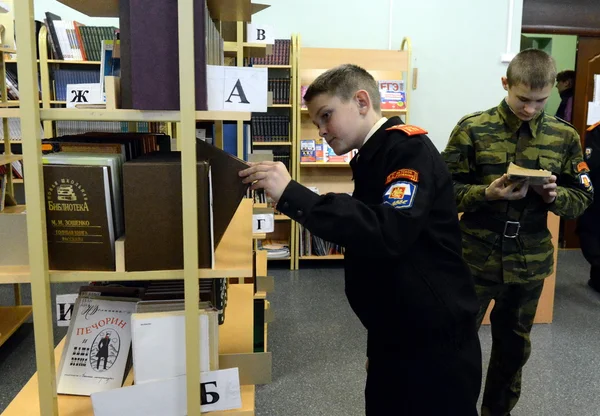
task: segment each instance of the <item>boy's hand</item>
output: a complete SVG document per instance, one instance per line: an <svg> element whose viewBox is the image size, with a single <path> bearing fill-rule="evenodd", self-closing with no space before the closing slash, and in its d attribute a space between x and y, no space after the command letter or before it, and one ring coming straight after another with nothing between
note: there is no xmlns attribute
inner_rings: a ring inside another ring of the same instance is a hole
<svg viewBox="0 0 600 416"><path fill-rule="evenodd" d="M532 189L541 196L545 203L550 204L556 199L557 195L557 183L556 185L557 178L555 175L551 175L548 179L546 183L542 185L532 185Z"/></svg>
<svg viewBox="0 0 600 416"><path fill-rule="evenodd" d="M264 161L266 162L251 163L249 168L239 172L239 176L243 178L243 183L252 183L251 189L265 189L267 195L277 203L285 189L292 179L283 163L279 162Z"/></svg>
<svg viewBox="0 0 600 416"><path fill-rule="evenodd" d="M487 201L502 200L518 200L523 198L526 196L529 186L529 181L511 182L508 181L508 175L505 174L491 183L485 190L485 197Z"/></svg>

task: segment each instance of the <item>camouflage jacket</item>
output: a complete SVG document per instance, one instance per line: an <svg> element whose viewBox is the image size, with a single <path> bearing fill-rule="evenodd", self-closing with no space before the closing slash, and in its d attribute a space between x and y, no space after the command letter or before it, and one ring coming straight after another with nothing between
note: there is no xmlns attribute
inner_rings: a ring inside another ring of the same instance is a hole
<svg viewBox="0 0 600 416"><path fill-rule="evenodd" d="M583 158L579 136L571 125L555 117L542 113L529 122L522 122L503 99L498 107L464 117L453 130L443 156L452 174L458 211L464 213L461 219L461 228L463 232L463 255L474 276L489 280L508 283L522 283L547 277L553 270L553 247L550 234L546 226L548 210L565 218L574 218L582 214L593 199L593 190ZM504 174L510 162L526 168L550 170L557 178L557 199L551 204L546 204L531 187L525 198L517 201L485 201L485 190L490 183ZM505 221L519 221L524 228L531 224L533 232L520 232L516 238L505 238L502 234L480 224L498 220L499 224Z"/></svg>

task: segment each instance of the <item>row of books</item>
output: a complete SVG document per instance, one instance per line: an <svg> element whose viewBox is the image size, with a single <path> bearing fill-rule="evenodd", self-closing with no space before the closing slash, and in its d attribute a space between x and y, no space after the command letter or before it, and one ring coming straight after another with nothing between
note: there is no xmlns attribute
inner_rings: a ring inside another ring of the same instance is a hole
<svg viewBox="0 0 600 416"><path fill-rule="evenodd" d="M290 257L290 251L289 242L284 240L258 240L258 249L261 250L267 251L267 259L285 259Z"/></svg>
<svg viewBox="0 0 600 416"><path fill-rule="evenodd" d="M290 119L289 115L274 115L266 113L252 113L251 123L252 139L255 142L286 142L290 141Z"/></svg>
<svg viewBox="0 0 600 416"><path fill-rule="evenodd" d="M85 135L63 136L44 141L54 151L43 156L49 262L50 270L116 270L116 240L126 234L124 243L125 271L170 270L183 268L183 232L181 182L181 154L170 150L170 136L158 134L132 133L90 133ZM198 139L198 206L198 220L199 268L211 268L214 264L214 252L248 187L240 181L237 172L247 165L223 151ZM157 189L162 201L169 201L168 205L157 201ZM154 204L155 210L147 209ZM148 241L157 241L149 246Z"/></svg>
<svg viewBox="0 0 600 416"><path fill-rule="evenodd" d="M378 84L380 96L380 108L383 110L405 110L407 107L405 85L405 80L379 80ZM306 92L309 86L301 86L300 101L301 109L306 109L307 107L304 98Z"/></svg>
<svg viewBox="0 0 600 416"><path fill-rule="evenodd" d="M300 147L300 161L304 163L309 162L320 162L318 163L327 162L348 163L356 154L358 150L354 150L342 155L337 155L324 139L320 138L321 139L311 139L301 140Z"/></svg>
<svg viewBox="0 0 600 416"><path fill-rule="evenodd" d="M273 92L273 104L290 104L290 93L291 83L290 78L269 78L268 83L268 91Z"/></svg>
<svg viewBox="0 0 600 416"><path fill-rule="evenodd" d="M45 22L48 28L50 49L52 57L59 60L90 61L100 61L102 53L102 42L106 40L111 40L115 39L117 29L115 27L93 26L86 26L76 21L64 20L59 16L49 12L45 12L46 17Z"/></svg>
<svg viewBox="0 0 600 416"><path fill-rule="evenodd" d="M125 133L129 131L130 122L94 121L56 121L55 124L56 135L59 136L83 134L90 132L121 133ZM136 122L135 127L137 132L144 133L160 133L164 128L163 123Z"/></svg>
<svg viewBox="0 0 600 416"><path fill-rule="evenodd" d="M55 99L59 101L66 101L67 97L67 85L72 84L79 84L100 83L100 72L99 68L95 69L91 69L87 68L83 69L66 69L58 68L51 71L51 80L53 87Z"/></svg>
<svg viewBox="0 0 600 416"><path fill-rule="evenodd" d="M264 57L257 57L249 58L248 64L251 66L256 65L290 65L290 59L291 39L276 39L272 49L272 53L267 55Z"/></svg>
<svg viewBox="0 0 600 416"><path fill-rule="evenodd" d="M311 255L318 256L324 256L338 254L343 254L344 250L342 246L326 241L321 238L314 235L307 229L301 226L300 227L300 256L307 256Z"/></svg>

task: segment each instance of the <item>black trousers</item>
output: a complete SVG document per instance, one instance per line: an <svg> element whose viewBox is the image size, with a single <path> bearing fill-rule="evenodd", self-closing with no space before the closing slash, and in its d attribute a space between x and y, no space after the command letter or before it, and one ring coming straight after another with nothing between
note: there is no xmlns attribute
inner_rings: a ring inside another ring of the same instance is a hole
<svg viewBox="0 0 600 416"><path fill-rule="evenodd" d="M594 209L589 209L578 219L577 226L577 233L580 239L580 244L582 253L591 266L590 273L590 282L596 287L600 288L600 210L594 205Z"/></svg>
<svg viewBox="0 0 600 416"><path fill-rule="evenodd" d="M384 356L375 355L369 357L369 364L365 394L367 416L477 416L477 402L481 387L482 363L479 339L474 328L472 334L458 346L439 347L429 353L422 351L411 354L396 353ZM410 342L409 335L406 342Z"/></svg>

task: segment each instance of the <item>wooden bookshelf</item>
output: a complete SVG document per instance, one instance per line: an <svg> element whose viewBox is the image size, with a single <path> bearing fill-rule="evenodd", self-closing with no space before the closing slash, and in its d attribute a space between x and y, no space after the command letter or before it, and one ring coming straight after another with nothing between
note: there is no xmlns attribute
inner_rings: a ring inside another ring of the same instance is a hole
<svg viewBox="0 0 600 416"><path fill-rule="evenodd" d="M238 284L230 286L228 293L228 304L225 312L226 316L224 324L219 327L220 337L219 354L231 354L252 352L253 347L252 318L253 298L254 300L253 285ZM36 372L2 414L2 416L34 416L41 415L38 393L39 386ZM64 395L57 395L58 408L60 416L93 416L91 397ZM210 416L253 416L255 412L255 386L241 386L242 404L242 409L219 412L210 412ZM59 362L65 343L64 338L54 350L54 362ZM0 313L5 312L0 308Z"/></svg>
<svg viewBox="0 0 600 416"><path fill-rule="evenodd" d="M302 260L340 260L344 258L344 254L335 254L333 255L318 256L316 255L305 255L298 257Z"/></svg>
<svg viewBox="0 0 600 416"><path fill-rule="evenodd" d="M32 306L25 306L19 305L17 306L4 306L0 307L0 346L2 346L9 338L32 314Z"/></svg>
<svg viewBox="0 0 600 416"><path fill-rule="evenodd" d="M292 65L253 65L254 68L259 68L278 69L291 69L292 67Z"/></svg>
<svg viewBox="0 0 600 416"><path fill-rule="evenodd" d="M302 162L301 161L300 166L304 168L341 168L348 167L350 166L349 162Z"/></svg>
<svg viewBox="0 0 600 416"><path fill-rule="evenodd" d="M290 142L253 142L253 146L290 146L294 143Z"/></svg>
<svg viewBox="0 0 600 416"><path fill-rule="evenodd" d="M308 86L321 74L327 70L346 63L351 62L364 68L377 80L404 80L406 85L407 107L410 108L411 47L409 38L404 38L400 50L378 50L356 49L318 48L299 47L298 62L297 66L299 83L298 89L302 86ZM338 193L351 193L355 189L352 180L352 173L347 162L298 162L295 180L306 186L317 188L322 195L331 192ZM300 141L304 140L319 139L318 131L308 116L308 110L301 107L301 98L298 91L297 97L298 125L298 132L300 139L296 142L297 150L296 154L300 156ZM300 238L299 227L296 223L296 242L295 246L297 250L295 268L299 267L299 260L328 260L341 259L344 255L320 256L300 256ZM409 110L381 110L384 117L403 116L405 123L408 119Z"/></svg>
<svg viewBox="0 0 600 416"><path fill-rule="evenodd" d="M56 395L56 363L51 304L50 283L101 280L118 281L122 280L178 278L184 280L185 294L187 385L187 406L189 414L200 415L199 333L198 314L199 278L252 277L252 204L249 200L242 203L228 230L217 249L215 269L197 269L198 227L189 226L197 222L196 152L194 140L181 140L182 168L184 270L139 272L48 271L45 208L42 170L40 121L44 121L44 135L52 136L52 121L65 120L80 121L177 122L178 137L195 137L196 121L244 121L250 119L250 113L195 111L195 90L186 86L193 83L194 49L189 39L194 37L193 0L178 0L178 55L180 71L180 111L94 110L51 108L50 65L98 65L87 61L52 61L42 52L38 66L36 59L36 43L33 16L33 0L20 0L14 3L16 36L19 40L18 72L21 108L0 108L0 115L5 126L9 117L21 118L22 141L23 157L27 170L25 189L27 204L27 232L29 265L0 268L0 282L30 282L34 322L36 374L2 414L9 415L59 416L92 415L90 397ZM220 353L251 353L253 349L253 285L229 284L226 322L220 329ZM237 22L243 27L252 14L266 6L254 5L248 0L208 0L211 17L221 19L247 17ZM119 0L59 0L63 4L90 16L101 17L114 17L118 15ZM238 410L210 414L249 416L254 414L255 393L254 386L243 386L242 391L244 407ZM42 26L39 37L39 51L47 51L47 30ZM42 109L39 104L38 72L42 82ZM15 160L15 156L5 154L1 160L7 163ZM240 307L243 314L235 312Z"/></svg>

